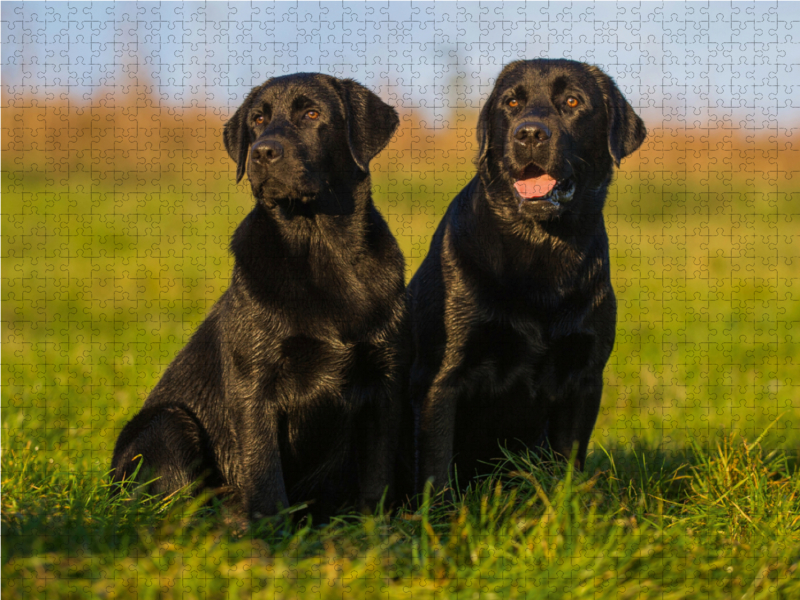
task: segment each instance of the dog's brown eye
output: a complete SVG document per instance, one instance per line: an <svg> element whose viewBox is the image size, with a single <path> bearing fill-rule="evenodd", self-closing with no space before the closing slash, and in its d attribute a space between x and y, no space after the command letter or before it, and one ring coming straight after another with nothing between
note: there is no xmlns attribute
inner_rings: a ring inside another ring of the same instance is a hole
<svg viewBox="0 0 800 600"><path fill-rule="evenodd" d="M580 101L576 98L571 96L566 99L566 103L570 108L574 108L578 106Z"/></svg>
<svg viewBox="0 0 800 600"><path fill-rule="evenodd" d="M262 116L255 117L255 123L258 124L263 124L265 119L264 118L263 114Z"/></svg>
<svg viewBox="0 0 800 600"><path fill-rule="evenodd" d="M306 117L312 120L316 120L318 119L320 115L319 111L314 110L310 110L305 113L305 117Z"/></svg>
<svg viewBox="0 0 800 600"><path fill-rule="evenodd" d="M519 106L519 101L513 98L507 101L507 105L512 108L515 108Z"/></svg>

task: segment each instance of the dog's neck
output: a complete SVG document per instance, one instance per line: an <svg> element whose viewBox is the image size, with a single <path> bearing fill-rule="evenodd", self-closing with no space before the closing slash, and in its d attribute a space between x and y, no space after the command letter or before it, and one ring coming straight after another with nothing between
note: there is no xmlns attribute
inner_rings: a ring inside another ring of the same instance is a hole
<svg viewBox="0 0 800 600"><path fill-rule="evenodd" d="M512 285L517 282L536 282L536 288L564 290L580 280L588 263L596 263L601 271L608 263L606 235L602 212L596 211L586 214L566 214L557 219L538 221L508 218L497 214L490 204L497 201L489 195L481 178L477 175L466 189L462 208L463 217L457 217L459 223L456 243L460 246L459 250L500 285ZM605 195L606 189L596 192Z"/></svg>
<svg viewBox="0 0 800 600"><path fill-rule="evenodd" d="M244 261L255 250L268 249L276 256L296 258L306 256L321 244L335 244L337 249L346 253L357 249L364 238L367 225L367 216L374 207L371 196L371 184L369 174L365 175L343 187L334 185L314 198L257 198L255 207L235 233L231 245L234 256ZM241 243L244 236L248 238L247 243Z"/></svg>
<svg viewBox="0 0 800 600"><path fill-rule="evenodd" d="M352 278L353 266L371 258L375 244L373 230L376 210L371 199L369 177L354 188L352 194L353 210L345 214L329 214L315 210L316 198L292 212L290 203L257 201L255 207L235 230L229 247L235 259L235 269L247 274L247 280L269 286L271 281L301 281L317 288L346 291Z"/></svg>

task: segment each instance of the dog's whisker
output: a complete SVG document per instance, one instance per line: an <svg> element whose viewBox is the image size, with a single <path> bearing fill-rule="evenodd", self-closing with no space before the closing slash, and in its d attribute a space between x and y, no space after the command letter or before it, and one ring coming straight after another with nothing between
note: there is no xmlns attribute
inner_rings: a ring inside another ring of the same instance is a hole
<svg viewBox="0 0 800 600"><path fill-rule="evenodd" d="M339 209L342 214L344 212L344 208L338 196L335 192L333 188L328 180L326 180L326 184L329 190L335 199L337 203Z"/></svg>

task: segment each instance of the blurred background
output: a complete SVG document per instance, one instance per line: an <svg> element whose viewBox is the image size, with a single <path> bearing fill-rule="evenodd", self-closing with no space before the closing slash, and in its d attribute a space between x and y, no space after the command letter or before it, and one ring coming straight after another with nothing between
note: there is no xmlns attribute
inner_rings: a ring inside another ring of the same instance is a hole
<svg viewBox="0 0 800 600"><path fill-rule="evenodd" d="M474 175L476 116L503 65L521 58L564 57L596 64L610 74L647 124L649 135L642 149L624 161L608 198L606 220L611 242L612 274L619 304L617 343L606 371L605 395L593 440L606 447L639 445L673 448L735 430L752 439L779 417L768 439L775 446L800 448L800 155L796 146L800 124L800 5L760 3L335 3L2 3L2 434L4 450L31 447L64 468L105 472L116 436L228 284L232 262L227 250L229 236L254 204L247 183L235 184L235 167L222 146L222 127L250 89L272 76L307 70L354 78L397 107L403 122L391 144L372 163L373 195L404 250L409 279L426 254L430 238L449 201Z"/></svg>

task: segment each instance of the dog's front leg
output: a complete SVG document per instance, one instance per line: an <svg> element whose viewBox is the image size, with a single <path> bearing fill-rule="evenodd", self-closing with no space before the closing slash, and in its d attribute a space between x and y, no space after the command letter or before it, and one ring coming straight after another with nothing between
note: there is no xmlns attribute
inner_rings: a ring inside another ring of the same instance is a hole
<svg viewBox="0 0 800 600"><path fill-rule="evenodd" d="M370 399L366 407L361 411L356 426L358 453L359 491L359 509L373 511L386 490L389 502L393 499L393 476L400 431L401 411L401 399L397 393L382 391L375 397Z"/></svg>
<svg viewBox="0 0 800 600"><path fill-rule="evenodd" d="M440 489L449 483L449 467L453 457L453 450L457 397L454 389L450 386L440 383L437 378L422 399L419 415L418 438L418 475L416 483L417 493L422 492L426 481L432 478L434 487Z"/></svg>
<svg viewBox="0 0 800 600"><path fill-rule="evenodd" d="M574 455L574 463L577 469L582 469L584 465L589 442L599 410L603 386L602 375L583 377L575 392L557 402L551 409L549 417L548 434L548 440L551 448L558 454L568 459Z"/></svg>
<svg viewBox="0 0 800 600"><path fill-rule="evenodd" d="M240 438L243 463L241 486L243 493L247 513L252 520L276 514L280 509L289 507L289 501L285 486L279 446L277 416L274 410L262 411L258 414L250 414L248 422L244 424L244 434Z"/></svg>

